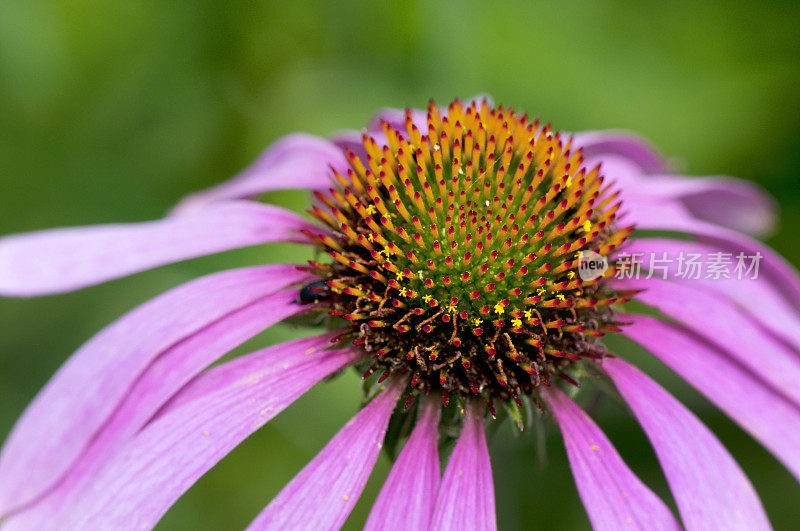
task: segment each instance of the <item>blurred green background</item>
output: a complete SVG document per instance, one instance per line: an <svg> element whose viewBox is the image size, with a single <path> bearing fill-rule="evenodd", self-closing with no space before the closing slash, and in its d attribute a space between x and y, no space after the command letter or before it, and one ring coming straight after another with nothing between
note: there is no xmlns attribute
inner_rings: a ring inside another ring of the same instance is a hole
<svg viewBox="0 0 800 531"><path fill-rule="evenodd" d="M180 196L235 174L277 137L296 130L325 135L337 129L359 128L379 106L423 106L431 96L442 103L481 92L550 121L560 130L623 128L645 135L688 174L730 174L759 182L779 199L783 225L769 242L795 264L800 263L797 233L800 222L800 8L799 2L561 2L556 6L525 2L253 2L239 1L1 0L0 5L0 234L57 226L159 218ZM71 294L33 300L0 300L0 438L63 360L92 334L131 307L180 282L223 267L306 258L306 251L292 246L265 246L179 264ZM357 376L349 374L314 390L247 441L204 478L163 518L162 529L238 529L246 525L358 408ZM589 525L571 478L559 435L550 427L544 436L517 437L506 424L491 441L500 529L586 529ZM779 463L702 398L647 355L620 346L696 412L720 436L753 481L777 529L797 528L800 488ZM635 471L667 500L670 493L642 432L622 406L606 398L593 413ZM360 528L389 467L383 456L347 527ZM278 326L250 344L250 349L304 332ZM279 193L270 199L297 209L307 200L302 193Z"/></svg>

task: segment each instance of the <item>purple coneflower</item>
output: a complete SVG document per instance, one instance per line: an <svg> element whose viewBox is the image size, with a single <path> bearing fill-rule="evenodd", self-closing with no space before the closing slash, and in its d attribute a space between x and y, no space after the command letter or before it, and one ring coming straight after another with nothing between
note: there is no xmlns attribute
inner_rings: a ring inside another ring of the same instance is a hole
<svg viewBox="0 0 800 531"><path fill-rule="evenodd" d="M153 527L172 504L229 451L318 382L350 365L362 372L367 403L252 522L252 529L333 529L342 526L356 502L379 455L390 420L410 428L399 436L405 442L367 520L367 529L495 529L496 523L492 476L483 420L504 411L522 425L523 411L539 408L553 416L562 434L578 490L593 527L601 529L767 529L770 525L752 485L722 445L695 415L640 370L606 350L601 336L617 332L639 343L731 417L800 478L800 280L788 263L751 237L770 229L773 204L757 187L733 179L669 176L667 164L643 142L615 133L560 134L511 110L480 100L421 111L382 111L364 133L347 132L330 141L298 133L280 140L239 177L188 198L165 219L146 223L60 229L0 239L0 294L30 296L69 291L172 262L244 246L280 241L311 244L330 258L301 265L269 265L219 272L179 286L129 312L89 341L64 364L16 423L0 454L0 512L3 529L147 529ZM629 406L651 442L677 504L678 518L628 467L600 429L570 398L586 375L608 379ZM336 330L277 345L208 368L219 358L276 322L308 311L333 315ZM284 209L249 200L266 191L289 188L313 190L312 223ZM759 258L757 273L744 278L718 266L744 257ZM686 274L688 256L714 256L716 273ZM460 430L443 473L437 452L454 428ZM647 236L647 230L688 235L675 239ZM638 256L645 274L633 276L631 257Z"/></svg>

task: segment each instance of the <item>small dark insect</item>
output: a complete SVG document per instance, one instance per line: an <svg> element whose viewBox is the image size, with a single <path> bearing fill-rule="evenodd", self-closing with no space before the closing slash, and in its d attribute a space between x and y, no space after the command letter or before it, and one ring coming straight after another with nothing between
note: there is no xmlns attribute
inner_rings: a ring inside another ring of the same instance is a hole
<svg viewBox="0 0 800 531"><path fill-rule="evenodd" d="M310 283L303 287L298 295L297 302L303 304L315 303L321 300L328 298L330 295L328 288L324 280L319 280Z"/></svg>

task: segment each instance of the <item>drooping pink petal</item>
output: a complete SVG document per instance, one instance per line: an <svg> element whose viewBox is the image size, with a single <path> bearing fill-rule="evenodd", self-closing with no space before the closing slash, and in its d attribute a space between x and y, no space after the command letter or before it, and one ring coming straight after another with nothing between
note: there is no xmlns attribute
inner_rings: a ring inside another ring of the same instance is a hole
<svg viewBox="0 0 800 531"><path fill-rule="evenodd" d="M663 173L669 170L669 165L652 145L643 139L627 132L615 131L595 131L589 132L575 133L573 145L582 148L585 159L593 163L611 156L623 157L637 164L641 170L647 173ZM608 176L613 179L613 175Z"/></svg>
<svg viewBox="0 0 800 531"><path fill-rule="evenodd" d="M687 529L718 529L767 530L771 528L758 496L748 479L724 447L704 424L672 396L647 376L623 360L615 358L604 359L603 367L633 412L652 444L677 503L683 522Z"/></svg>
<svg viewBox="0 0 800 531"><path fill-rule="evenodd" d="M484 430L482 414L482 406L470 403L467 407L462 432L453 450L440 485L433 517L431 529L451 531L461 531L465 530L486 531L497 530L496 519L493 480Z"/></svg>
<svg viewBox="0 0 800 531"><path fill-rule="evenodd" d="M169 291L129 312L84 344L57 372L29 406L12 431L0 454L0 514L29 501L48 487L66 471L129 392L140 376L159 355L191 337L221 318L253 303L275 291L308 278L308 274L298 271L292 266L273 265L226 271L201 278Z"/></svg>
<svg viewBox="0 0 800 531"><path fill-rule="evenodd" d="M367 154L362 141L363 134L361 131L349 130L342 130L335 133L331 136L331 142L332 142L343 151L348 149L354 153L363 161Z"/></svg>
<svg viewBox="0 0 800 531"><path fill-rule="evenodd" d="M606 178L608 182L613 183L615 187L623 191L625 202L625 206L629 208L628 202L638 197L633 192L638 190L642 190L646 185L646 181L649 177L637 163L632 160L620 155L610 154L599 158L589 159L584 163L587 168L593 168L599 164L601 174ZM648 198L645 204L650 201Z"/></svg>
<svg viewBox="0 0 800 531"><path fill-rule="evenodd" d="M367 126L367 130L369 134L374 134L382 131L381 122L387 122L391 127L405 136L407 133L405 122L405 115L406 113L404 109L392 108L387 107L380 110L374 114ZM426 110L416 109L411 109L412 122L417 126L423 134L427 134L427 125Z"/></svg>
<svg viewBox="0 0 800 531"><path fill-rule="evenodd" d="M299 230L307 228L319 229L299 216L278 207L243 201L215 204L200 212L150 222L63 228L9 236L0 239L0 296L33 296L71 291L170 263L241 247L277 241L309 242Z"/></svg>
<svg viewBox="0 0 800 531"><path fill-rule="evenodd" d="M800 407L800 358L788 347L757 326L728 300L710 292L694 289L688 286L654 278L622 280L617 284L625 287L644 288L637 296L637 300L655 308L693 331L718 347L743 366Z"/></svg>
<svg viewBox="0 0 800 531"><path fill-rule="evenodd" d="M351 349L323 351L330 345L330 334L321 336L297 340L271 347L236 360L232 368L222 365L198 376L198 380L209 378L214 384L206 387L207 393L166 412L149 424L114 457L78 498L61 524L63 529L151 529L167 510L192 484L243 440L294 401L316 383L355 360L361 354Z"/></svg>
<svg viewBox="0 0 800 531"><path fill-rule="evenodd" d="M388 423L397 401L405 385L405 379L397 379L346 424L317 455L270 503L255 519L248 528L250 530L295 529L334 530L342 526L359 497L379 455Z"/></svg>
<svg viewBox="0 0 800 531"><path fill-rule="evenodd" d="M363 144L363 135L367 134L371 137L381 146L387 145L387 139L382 127L382 122L385 121L403 136L407 137L407 131L405 125L405 110L396 108L383 108L373 115L364 131L347 130L339 131L332 135L331 141L342 150L348 149L358 156L364 162L367 154ZM418 109L412 109L412 120L422 132L427 132L426 119L426 112Z"/></svg>
<svg viewBox="0 0 800 531"><path fill-rule="evenodd" d="M749 234L760 236L770 232L776 220L776 204L764 190L752 183L738 179L723 177L696 177L668 175L669 166L654 148L641 139L626 133L608 132L586 132L575 134L573 144L577 147L582 146L587 166L602 163L602 173L611 181L616 182L622 187L627 208L648 210L651 204L678 203L690 216Z"/></svg>
<svg viewBox="0 0 800 531"><path fill-rule="evenodd" d="M230 382L251 377L255 368L264 360L268 361L267 365L273 365L275 370L286 368L278 364L285 357L290 360L299 359L299 348L306 345L305 355L313 354L333 347L334 338L341 336L344 330L337 329L326 333L304 339L293 340L269 347L247 355L234 358L221 365L212 368L196 376L169 399L154 416L151 421L155 421L165 416L189 403L206 396L226 386ZM301 341L310 341L307 345Z"/></svg>
<svg viewBox="0 0 800 531"><path fill-rule="evenodd" d="M370 120L367 126L367 133L375 137L377 142L378 138L384 139L381 122L385 122L398 132L404 136L408 135L405 123L406 109L386 107L377 111ZM423 109L411 108L410 111L413 124L420 130L423 135L427 133L427 108ZM461 102L465 107L471 105L474 101L479 108L485 100L489 106L494 106L492 98L486 94L478 94ZM446 116L448 112L448 107L438 107L438 111L441 115Z"/></svg>
<svg viewBox="0 0 800 531"><path fill-rule="evenodd" d="M689 330L678 325L661 321L652 317L639 315L626 315L621 318L631 324L623 328L623 333L646 349L668 366L735 421L770 451L800 480L800 416L800 410L785 397L714 345Z"/></svg>
<svg viewBox="0 0 800 531"><path fill-rule="evenodd" d="M741 232L757 236L764 236L773 229L777 216L777 207L774 200L759 186L748 181L727 177L693 177L673 175L655 175L647 177L641 182L641 186L629 186L624 189L625 198L647 198L654 202L678 201L684 205L690 214L696 218L714 223Z"/></svg>
<svg viewBox="0 0 800 531"><path fill-rule="evenodd" d="M556 420L563 436L567 454L580 496L594 529L614 531L621 529L660 530L679 530L680 526L668 507L630 470L609 440L592 419L563 393L554 386L545 390L542 395Z"/></svg>
<svg viewBox="0 0 800 531"><path fill-rule="evenodd" d="M404 137L408 134L405 123L405 109L385 107L381 109L372 116L367 125L365 132L374 139L381 146L386 145L387 141L381 123L385 121ZM331 141L341 149L349 149L364 160L366 153L362 141L363 131L347 130L341 130L332 135ZM427 110L411 108L412 121L424 135L427 131ZM482 101L487 101L490 106L494 105L491 97L486 94L479 94L464 101L464 105L470 105L474 100L480 108ZM438 112L447 115L447 108L440 108Z"/></svg>
<svg viewBox="0 0 800 531"><path fill-rule="evenodd" d="M189 338L179 342L159 356L139 377L112 415L93 436L76 461L52 489L32 506L12 517L8 526L40 530L58 529L61 511L74 504L86 485L121 446L128 442L168 401L170 406L187 398L187 390L198 388L199 393L188 393L192 397L208 394L208 384L220 386L213 376L229 377L219 370L210 371L205 378L191 379L219 358L273 324L303 310L303 306L294 303L299 291L290 290L270 294L239 310L226 315ZM247 360L240 358L245 369ZM183 388L191 380L191 384Z"/></svg>
<svg viewBox="0 0 800 531"><path fill-rule="evenodd" d="M665 230L684 232L695 236L701 243L705 243L735 256L741 252L748 256L761 255L759 275L773 285L782 287L784 299L796 310L800 312L800 276L795 268L779 255L767 246L753 239L729 229L691 217L685 207L672 203L668 204L653 204L646 208L635 208L630 211L624 222L636 224L638 229Z"/></svg>
<svg viewBox="0 0 800 531"><path fill-rule="evenodd" d="M440 481L440 469L437 440L440 411L440 400L430 396L423 405L415 427L412 433L394 464L371 510L365 529L370 531L417 530L424 531L430 528L431 519Z"/></svg>
<svg viewBox="0 0 800 531"><path fill-rule="evenodd" d="M235 199L244 199L253 197L269 191L291 189L326 189L330 187L333 174L331 167L341 172L349 166L341 148L326 139L303 133L294 133L281 138L268 147L251 165L238 175L211 188L189 195L179 203L175 211L183 213L202 208L213 202Z"/></svg>
<svg viewBox="0 0 800 531"><path fill-rule="evenodd" d="M781 286L770 284L766 277L751 278L753 273L747 274L744 270L736 272L737 259L734 255L729 270L730 278L715 278L702 270L697 276L684 265L683 271L679 271L680 260L686 261L692 254L707 262L713 254L721 252L720 249L701 243L663 238L641 238L631 241L625 248L625 252L631 255L638 254L641 259L643 271L651 271L654 278L665 278L672 282L677 282L698 290L714 292L736 303L739 309L760 325L794 346L795 352L800 353L800 314L784 300L781 294Z"/></svg>

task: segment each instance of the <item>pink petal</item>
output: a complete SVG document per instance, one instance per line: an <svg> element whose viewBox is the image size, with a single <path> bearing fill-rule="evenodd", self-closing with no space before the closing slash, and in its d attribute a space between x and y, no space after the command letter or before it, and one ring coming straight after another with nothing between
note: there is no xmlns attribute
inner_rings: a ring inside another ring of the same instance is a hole
<svg viewBox="0 0 800 531"><path fill-rule="evenodd" d="M754 530L771 528L759 499L748 479L724 447L704 425L684 406L651 379L623 360L608 357L603 363L603 369L609 375L638 420L651 442L669 483L683 521L687 529L731 529Z"/></svg>
<svg viewBox="0 0 800 531"><path fill-rule="evenodd" d="M349 130L343 130L337 132L332 135L331 140L337 147L344 151L347 149L353 151L363 162L367 154L362 141L363 135L361 131Z"/></svg>
<svg viewBox="0 0 800 531"><path fill-rule="evenodd" d="M366 128L366 133L372 137L381 146L386 145L387 141L381 125L382 120L386 122L406 138L407 132L405 125L405 110L387 107L380 110L372 116ZM363 161L366 156L366 151L363 146L362 139L362 131L344 130L333 134L331 141L342 150L349 149L359 156ZM427 110L411 108L412 121L424 135L427 131ZM475 101L479 106L484 100L493 105L491 97L485 94L480 94L468 99L464 103L468 105ZM439 112L446 115L448 108L440 108Z"/></svg>
<svg viewBox="0 0 800 531"><path fill-rule="evenodd" d="M405 124L405 109L400 109L387 107L379 110L371 119L367 127L368 133L371 134L382 133L382 129L381 122L385 121L393 128L405 136L407 132ZM423 134L427 134L427 111L419 109L411 109L412 121Z"/></svg>
<svg viewBox="0 0 800 531"><path fill-rule="evenodd" d="M191 380L193 384L210 380L218 387L218 382L211 377L191 379L222 356L278 321L303 310L302 306L294 304L299 290L292 290L268 295L237 311L228 314L191 337L178 343L158 357L137 380L123 401L95 435L69 471L45 497L12 519L12 524L41 531L51 528L60 521L59 512L75 503L83 488L122 445L128 442L159 410L180 389L179 398L187 394L182 387ZM220 371L212 370L207 375L227 376ZM206 387L200 386L205 394L210 392ZM169 401L173 408L176 399Z"/></svg>
<svg viewBox="0 0 800 531"><path fill-rule="evenodd" d="M610 154L605 155L600 158L589 159L584 163L586 167L592 168L600 164L600 173L610 182L623 191L625 201L625 207L635 197L637 192L642 191L646 189L646 183L649 177L637 163L630 159L619 155Z"/></svg>
<svg viewBox="0 0 800 531"><path fill-rule="evenodd" d="M248 528L252 530L269 529L312 529L317 530L340 529L359 497L379 455L390 416L405 385L405 379L398 379L393 382L343 427L320 452L272 501L256 518Z"/></svg>
<svg viewBox="0 0 800 531"><path fill-rule="evenodd" d="M669 166L654 148L641 139L623 133L605 132L575 133L574 146L582 146L588 167L602 162L601 171L606 177L622 186L627 207L637 206L647 211L651 203L661 204L672 202L682 205L691 216L739 231L755 235L764 235L772 229L776 219L776 204L766 192L755 184L742 180L725 177L696 177L668 175Z"/></svg>
<svg viewBox="0 0 800 531"><path fill-rule="evenodd" d="M718 248L735 256L741 251L750 256L759 253L763 256L760 264L759 275L773 285L782 287L784 300L800 312L800 277L796 269L770 248L755 240L736 232L692 217L684 207L673 204L652 204L647 208L632 209L625 221L636 224L638 229L666 230L684 232L696 236L699 241Z"/></svg>
<svg viewBox="0 0 800 531"><path fill-rule="evenodd" d="M726 177L692 177L672 175L649 176L638 185L625 188L626 199L633 195L659 202L674 200L683 204L691 215L698 219L705 220L741 232L757 236L767 235L773 228L777 218L777 207L774 200L760 187L748 181Z"/></svg>
<svg viewBox="0 0 800 531"><path fill-rule="evenodd" d="M407 136L405 124L405 113L404 109L385 108L380 110L371 118L365 131L372 138L381 146L388 144L381 122L385 121L403 136ZM364 163L367 154L363 144L364 131L344 130L333 134L331 141L342 150L348 149L355 153ZM426 112L416 109L412 109L412 120L422 132L427 132Z"/></svg>
<svg viewBox="0 0 800 531"><path fill-rule="evenodd" d="M553 387L544 391L542 395L558 424L563 437L571 467L581 499L594 529L614 531L621 529L663 530L679 530L680 526L669 509L627 466L609 440L592 419L561 391Z"/></svg>
<svg viewBox="0 0 800 531"><path fill-rule="evenodd" d="M800 314L785 301L781 293L781 286L770 284L765 277L751 278L743 274L741 280L732 271L731 278L706 278L704 272L697 280L689 275L679 275L678 266L679 256L683 253L684 258L691 254L697 254L704 258L722 250L700 243L662 238L644 238L633 240L623 249L632 256L638 252L641 256L643 270L650 270L653 263L657 266L652 275L656 278L663 278L666 270L666 278L672 282L677 282L696 289L715 293L727 298L735 303L739 309L760 325L794 346L795 352L800 353ZM733 261L735 268L736 256Z"/></svg>
<svg viewBox="0 0 800 531"><path fill-rule="evenodd" d="M440 468L438 450L438 427L440 412L440 399L430 396L423 405L414 430L394 464L372 508L364 530L370 531L413 530L428 530L430 526L440 480Z"/></svg>
<svg viewBox="0 0 800 531"><path fill-rule="evenodd" d="M305 228L319 229L295 214L277 207L242 201L217 204L199 212L150 222L65 228L8 236L0 239L0 296L31 296L71 291L170 263L241 247L276 241L309 242L299 231Z"/></svg>
<svg viewBox="0 0 800 531"><path fill-rule="evenodd" d="M684 285L653 278L621 281L616 285L646 289L635 299L656 309L679 322L719 348L729 356L800 407L800 358L784 344L754 324L752 320L737 309L734 304L718 295Z"/></svg>
<svg viewBox="0 0 800 531"><path fill-rule="evenodd" d="M309 274L298 271L292 266L279 266L254 267L223 272L201 278L167 292L133 310L102 331L80 348L58 371L29 406L12 431L0 454L0 514L29 501L48 487L66 471L131 390L133 385L157 357L227 315L251 304L283 287L307 279Z"/></svg>
<svg viewBox="0 0 800 531"><path fill-rule="evenodd" d="M643 139L632 134L618 131L595 131L576 133L574 137L573 145L582 148L585 158L593 163L598 161L593 159L603 159L610 156L624 157L638 165L641 170L647 173L662 173L668 171L669 167L667 163L654 147Z"/></svg>
<svg viewBox="0 0 800 531"><path fill-rule="evenodd" d="M290 404L316 383L355 360L360 355L352 349L324 351L330 344L331 334L288 342L256 352L236 361L233 370L222 364L197 379L213 378L217 385L207 387L207 393L165 413L146 427L118 453L80 496L60 526L67 529L148 529L153 527L172 504L198 479L243 440ZM242 372L243 362L248 369Z"/></svg>
<svg viewBox="0 0 800 531"><path fill-rule="evenodd" d="M740 425L769 450L800 480L800 417L800 410L787 399L721 350L692 332L674 324L663 322L648 316L626 315L622 319L633 323L622 330L625 335L638 343L668 366Z"/></svg>
<svg viewBox="0 0 800 531"><path fill-rule="evenodd" d="M386 122L394 129L399 132L405 137L407 133L405 122L405 117L406 113L405 109L385 107L376 112L370 120L367 126L367 133L372 136L378 143L382 145L386 142L381 123ZM422 134L427 134L427 107L423 109L411 108L411 115L413 124L420 130ZM475 102L479 108L485 100L490 106L494 105L492 98L486 94L478 94L463 101L464 106L468 106ZM446 116L448 112L447 106L442 107L438 107L438 111L442 116Z"/></svg>
<svg viewBox="0 0 800 531"><path fill-rule="evenodd" d="M253 197L269 191L288 189L329 189L333 175L331 166L341 172L346 170L348 164L341 148L322 138L303 133L295 133L281 138L270 146L247 168L237 176L209 189L189 195L176 207L176 212L187 212L202 208L212 202Z"/></svg>
<svg viewBox="0 0 800 531"><path fill-rule="evenodd" d="M440 486L433 517L432 529L454 531L472 530L479 531L496 530L496 519L493 480L481 413L482 407L475 404L468 404L461 434L451 455Z"/></svg>

